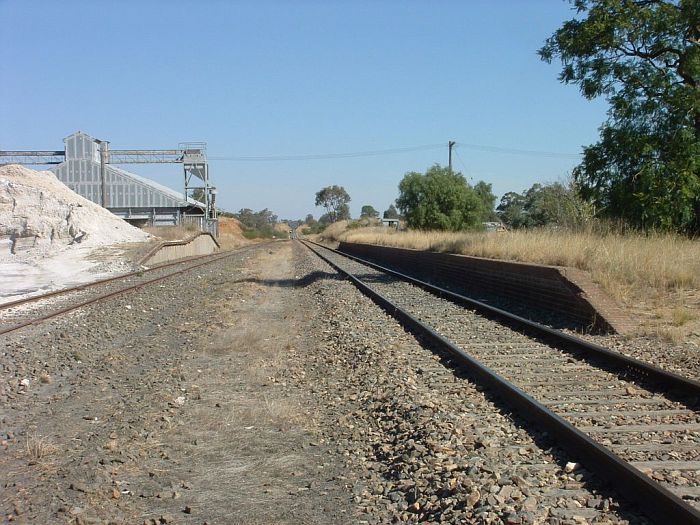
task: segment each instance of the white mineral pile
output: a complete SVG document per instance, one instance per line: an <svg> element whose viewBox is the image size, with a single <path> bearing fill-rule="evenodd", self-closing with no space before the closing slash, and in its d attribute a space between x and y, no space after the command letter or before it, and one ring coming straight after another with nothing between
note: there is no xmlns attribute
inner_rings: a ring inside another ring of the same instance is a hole
<svg viewBox="0 0 700 525"><path fill-rule="evenodd" d="M122 243L143 242L149 238L148 234L130 225L107 210L75 193L57 179L53 173L46 171L39 172L16 165L0 167L0 302L11 300L18 296L73 285L126 269L126 263L118 258L118 251L113 261L104 261L104 251ZM103 254L100 262L100 250Z"/></svg>

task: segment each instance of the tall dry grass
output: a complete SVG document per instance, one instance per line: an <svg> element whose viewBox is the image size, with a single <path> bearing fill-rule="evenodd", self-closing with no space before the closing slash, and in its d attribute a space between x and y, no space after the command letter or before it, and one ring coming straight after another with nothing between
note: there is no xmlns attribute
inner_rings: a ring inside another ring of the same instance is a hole
<svg viewBox="0 0 700 525"><path fill-rule="evenodd" d="M194 224L186 224L188 225L166 226L144 227L143 230L166 241L181 240L188 238L192 236L200 230Z"/></svg>
<svg viewBox="0 0 700 525"><path fill-rule="evenodd" d="M416 249L577 268L584 270L610 294L623 302L637 298L684 290L696 290L700 288L700 242L672 234L606 233L590 231L578 232L555 230L528 230L497 233L459 232L396 231L383 228L347 229L346 225L338 223L325 230L321 236L327 240L355 242Z"/></svg>

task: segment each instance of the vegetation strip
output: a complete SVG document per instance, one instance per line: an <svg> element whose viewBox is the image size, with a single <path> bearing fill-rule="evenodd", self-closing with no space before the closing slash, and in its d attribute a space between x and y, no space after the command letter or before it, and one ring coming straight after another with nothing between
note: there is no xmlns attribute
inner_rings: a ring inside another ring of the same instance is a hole
<svg viewBox="0 0 700 525"><path fill-rule="evenodd" d="M551 411L518 388L481 364L468 354L414 317L375 291L359 279L330 260L314 248L305 243L312 251L338 271L349 278L355 286L403 324L410 330L418 332L432 343L452 353L483 383L517 409L524 418L545 428L554 436L561 439L560 445L572 453L590 463L591 467L600 472L603 478L616 483L616 487L626 496L637 503L652 517L660 523L666 523L670 520L681 523L700 523L700 513L670 491L651 479L609 450L595 442L591 438Z"/></svg>

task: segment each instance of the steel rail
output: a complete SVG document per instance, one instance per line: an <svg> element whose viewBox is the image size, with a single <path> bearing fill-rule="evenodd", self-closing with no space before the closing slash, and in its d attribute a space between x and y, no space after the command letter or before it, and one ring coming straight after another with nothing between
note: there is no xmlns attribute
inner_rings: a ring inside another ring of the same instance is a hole
<svg viewBox="0 0 700 525"><path fill-rule="evenodd" d="M54 297L80 291L102 284L125 279L129 277L137 276L159 270L169 267L217 255L221 257L222 253L210 254L185 258L152 267L93 281L86 283L41 294L0 304L0 311L6 310L21 305L39 301L47 298Z"/></svg>
<svg viewBox="0 0 700 525"><path fill-rule="evenodd" d="M599 474L603 480L623 495L640 506L646 514L660 524L673 523L700 524L700 512L667 489L585 434L501 376L479 362L466 352L425 324L374 290L353 274L343 269L305 241L301 241L305 246L337 271L348 278L356 287L412 332L421 335L425 340L455 356L471 373L480 382L501 398L522 417L557 440L557 445L585 463L590 470ZM355 258L316 243L312 243L349 259Z"/></svg>
<svg viewBox="0 0 700 525"><path fill-rule="evenodd" d="M71 305L54 311L48 314L38 317L4 328L0 328L0 336L31 325L37 324L69 312L108 298L109 298L159 282L174 276L179 275L191 270L216 262L234 255L244 253L260 245L257 244L237 250L232 250L223 255L182 269L165 275L114 291L91 298L75 305ZM126 278L140 272L135 272L95 282L83 286L83 288L90 287L95 285ZM32 299L39 299L56 294L52 292ZM57 292L74 291L78 290L82 287L75 287L75 288L59 291ZM160 266L152 269L155 270L160 269L166 266ZM183 260L178 262L182 264ZM172 266L176 264L167 265Z"/></svg>
<svg viewBox="0 0 700 525"><path fill-rule="evenodd" d="M474 309L489 316L499 318L506 322L512 327L522 332L534 333L538 336L554 342L558 348L572 352L580 352L633 374L642 379L656 381L686 396L700 398L700 382L663 369L652 364L620 353L530 320L474 299L446 289L353 255L329 248L313 241L307 241L342 256L407 281L425 290Z"/></svg>

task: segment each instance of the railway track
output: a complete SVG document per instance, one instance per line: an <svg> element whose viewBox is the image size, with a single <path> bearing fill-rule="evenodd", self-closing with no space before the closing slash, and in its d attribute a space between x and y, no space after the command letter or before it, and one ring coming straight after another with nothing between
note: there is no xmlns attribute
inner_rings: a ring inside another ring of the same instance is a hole
<svg viewBox="0 0 700 525"><path fill-rule="evenodd" d="M537 324L351 256L305 241L305 245L341 273L409 329L433 345L451 353L456 363L465 366L477 381L487 386L522 417L549 434L557 444L585 467L642 508L645 513L660 523L700 523L700 383Z"/></svg>
<svg viewBox="0 0 700 525"><path fill-rule="evenodd" d="M2 304L0 304L0 335L68 313L90 304L171 278L240 253L251 248L247 247L225 253L219 253L189 258L133 272L43 294Z"/></svg>

